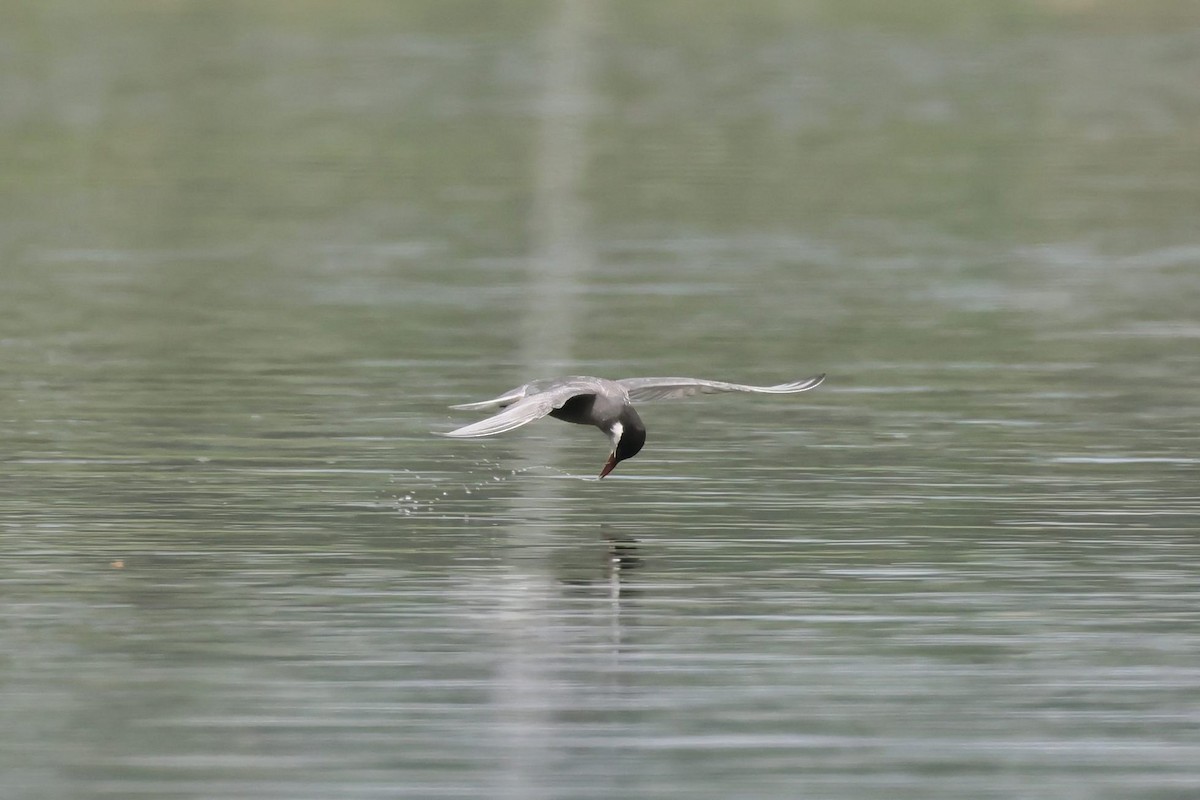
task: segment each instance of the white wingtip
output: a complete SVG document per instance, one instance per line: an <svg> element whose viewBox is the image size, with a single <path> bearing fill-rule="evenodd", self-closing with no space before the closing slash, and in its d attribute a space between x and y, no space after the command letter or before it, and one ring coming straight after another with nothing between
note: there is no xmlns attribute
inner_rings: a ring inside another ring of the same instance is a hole
<svg viewBox="0 0 1200 800"><path fill-rule="evenodd" d="M466 426L453 430L444 432L438 431L431 432L435 435L448 438L476 438L481 435L467 430L474 426Z"/></svg>
<svg viewBox="0 0 1200 800"><path fill-rule="evenodd" d="M470 411L479 410L488 410L503 407L507 398L497 398L499 399L468 403L451 405L447 407L456 410L466 410Z"/></svg>
<svg viewBox="0 0 1200 800"><path fill-rule="evenodd" d="M823 372L822 374L801 380L769 387L765 387L759 390L768 393L786 394L803 392L818 387L824 380L826 376Z"/></svg>

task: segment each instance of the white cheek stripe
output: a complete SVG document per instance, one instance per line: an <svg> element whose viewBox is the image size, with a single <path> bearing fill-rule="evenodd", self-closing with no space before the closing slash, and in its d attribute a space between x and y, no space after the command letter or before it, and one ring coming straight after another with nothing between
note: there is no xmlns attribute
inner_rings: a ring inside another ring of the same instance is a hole
<svg viewBox="0 0 1200 800"><path fill-rule="evenodd" d="M623 434L623 425L619 422L615 422L609 432L610 437L615 451L615 449Z"/></svg>

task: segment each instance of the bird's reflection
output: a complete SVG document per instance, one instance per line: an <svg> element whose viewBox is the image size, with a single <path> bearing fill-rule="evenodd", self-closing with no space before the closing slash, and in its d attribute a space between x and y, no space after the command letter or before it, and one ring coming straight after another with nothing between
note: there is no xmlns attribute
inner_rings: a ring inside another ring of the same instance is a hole
<svg viewBox="0 0 1200 800"><path fill-rule="evenodd" d="M634 575L643 565L639 541L631 534L602 525L599 530L599 536L586 545L581 544L559 553L558 578L567 596L591 599L588 603L596 612L608 617L612 644L619 648L623 641L631 602L639 595Z"/></svg>
<svg viewBox="0 0 1200 800"><path fill-rule="evenodd" d="M569 551L562 552L559 573L561 583L578 595L593 594L601 590L612 600L628 599L637 595L631 580L631 573L642 566L639 541L628 533L615 531L606 525L601 525L598 539L589 544L572 547ZM597 542L602 547L597 553Z"/></svg>
<svg viewBox="0 0 1200 800"><path fill-rule="evenodd" d="M624 593L632 596L635 592L634 587L626 585L633 571L639 568L642 563L639 553L640 547L637 539L626 533L614 532L606 526L601 526L601 533L607 544L607 566L606 573L608 578L610 599L620 600Z"/></svg>
<svg viewBox="0 0 1200 800"><path fill-rule="evenodd" d="M574 594L607 597L608 628L614 656L623 649L630 600L635 600L638 594L633 573L642 566L641 547L633 535L601 525L600 530L600 542L602 546L602 566L596 563L595 543L588 548L587 573L573 570L574 575L563 578L563 584Z"/></svg>

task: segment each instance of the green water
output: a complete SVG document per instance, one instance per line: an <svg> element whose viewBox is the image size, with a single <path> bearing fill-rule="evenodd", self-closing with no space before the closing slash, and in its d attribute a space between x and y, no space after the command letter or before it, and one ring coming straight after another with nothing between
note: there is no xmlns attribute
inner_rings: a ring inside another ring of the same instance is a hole
<svg viewBox="0 0 1200 800"><path fill-rule="evenodd" d="M1200 791L1200 136L1200 15L1190 2L646 3L0 3L0 598L0 796L25 798L1192 798ZM827 384L799 397L717 396L640 408L650 434L644 452L596 482L609 442L597 431L547 420L493 440L456 442L432 436L477 418L445 406L489 397L533 377L682 375L771 384L822 372Z"/></svg>

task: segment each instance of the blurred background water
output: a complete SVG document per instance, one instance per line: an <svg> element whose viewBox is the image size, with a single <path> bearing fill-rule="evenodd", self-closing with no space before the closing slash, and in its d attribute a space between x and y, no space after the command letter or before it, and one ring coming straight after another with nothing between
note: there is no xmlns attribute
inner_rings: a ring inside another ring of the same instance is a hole
<svg viewBox="0 0 1200 800"><path fill-rule="evenodd" d="M1200 436L1200 7L1188 0L681 2L64 2L0 3L0 596L0 795L7 798L728 798L1193 798L1200 794ZM641 409L651 434L644 453L595 482L609 444L597 431L547 421L490 441L456 442L431 436L475 418L445 409L551 374L688 375L770 384L824 371L827 384L797 398L713 397Z"/></svg>

